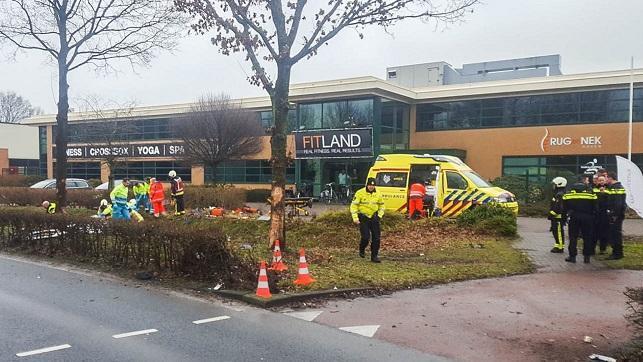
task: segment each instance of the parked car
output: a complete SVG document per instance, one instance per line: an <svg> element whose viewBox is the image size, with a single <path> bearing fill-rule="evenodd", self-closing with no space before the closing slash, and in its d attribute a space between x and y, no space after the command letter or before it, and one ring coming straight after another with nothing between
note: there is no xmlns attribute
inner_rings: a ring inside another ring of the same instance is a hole
<svg viewBox="0 0 643 362"><path fill-rule="evenodd" d="M66 188L69 189L92 189L92 188L87 181L83 179L73 178L68 178L66 181ZM47 179L39 182L29 187L31 188L40 189L56 189L56 179Z"/></svg>
<svg viewBox="0 0 643 362"><path fill-rule="evenodd" d="M96 187L95 190L101 191L105 191L108 190L108 182L106 182ZM132 179L130 179L130 185L132 185L134 183L143 182L143 181ZM118 180L114 180L114 186L120 185L122 182L122 180L120 179Z"/></svg>

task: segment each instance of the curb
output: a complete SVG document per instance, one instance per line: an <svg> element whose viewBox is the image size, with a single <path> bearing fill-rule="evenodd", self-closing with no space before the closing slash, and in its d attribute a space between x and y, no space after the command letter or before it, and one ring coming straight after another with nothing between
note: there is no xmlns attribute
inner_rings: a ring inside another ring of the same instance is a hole
<svg viewBox="0 0 643 362"><path fill-rule="evenodd" d="M315 291L292 294L286 293L275 294L271 298L267 299L257 297L254 292L233 290L223 290L215 291L202 289L201 291L215 294L223 297L242 301L259 307L266 308L282 305L292 302L302 301L315 298L324 297L328 297L340 294L373 290L374 288L363 287L361 288L351 288Z"/></svg>

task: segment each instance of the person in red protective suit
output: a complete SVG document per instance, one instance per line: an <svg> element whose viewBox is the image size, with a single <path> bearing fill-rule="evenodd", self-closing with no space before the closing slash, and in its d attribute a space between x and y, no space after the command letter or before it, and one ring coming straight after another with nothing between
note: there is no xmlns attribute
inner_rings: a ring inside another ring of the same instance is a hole
<svg viewBox="0 0 643 362"><path fill-rule="evenodd" d="M166 214L165 208L163 203L165 199L165 195L164 191L163 184L155 178L150 178L150 186L149 197L152 204L153 208L154 217L158 218L161 215L165 216Z"/></svg>
<svg viewBox="0 0 643 362"><path fill-rule="evenodd" d="M425 185L418 180L413 180L411 185L409 189L409 202L408 204L409 218L414 219L425 216L423 201L426 194Z"/></svg>

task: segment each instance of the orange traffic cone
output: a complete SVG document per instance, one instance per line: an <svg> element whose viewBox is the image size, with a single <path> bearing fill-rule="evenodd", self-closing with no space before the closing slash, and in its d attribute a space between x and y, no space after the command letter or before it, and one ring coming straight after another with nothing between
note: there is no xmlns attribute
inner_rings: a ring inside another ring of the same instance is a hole
<svg viewBox="0 0 643 362"><path fill-rule="evenodd" d="M297 285L304 286L311 284L316 280L310 276L305 256L305 252L302 247L300 250L300 255L298 275L297 279L293 283Z"/></svg>
<svg viewBox="0 0 643 362"><path fill-rule="evenodd" d="M268 279L266 269L266 264L263 260L261 263L257 290L256 295L263 298L271 298L271 294L269 288Z"/></svg>
<svg viewBox="0 0 643 362"><path fill-rule="evenodd" d="M270 268L268 269L278 271L284 271L288 269L288 267L286 266L282 260L282 256L280 248L280 244L279 240L275 240L275 244L274 248L272 264Z"/></svg>

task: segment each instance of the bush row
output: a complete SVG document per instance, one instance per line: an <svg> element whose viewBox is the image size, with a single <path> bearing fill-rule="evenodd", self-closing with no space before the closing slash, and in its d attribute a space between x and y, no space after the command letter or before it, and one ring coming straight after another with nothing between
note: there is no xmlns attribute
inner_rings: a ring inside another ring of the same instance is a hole
<svg viewBox="0 0 643 362"><path fill-rule="evenodd" d="M7 175L5 176L0 176L0 187L27 187L45 179L45 177L29 175L31 176L17 175Z"/></svg>
<svg viewBox="0 0 643 362"><path fill-rule="evenodd" d="M186 188L185 200L187 208L200 208L212 206L222 206L229 209L240 207L245 203L246 197L245 190L231 187L220 187L190 186ZM53 189L35 189L24 187L0 187L0 204L27 206L29 205L36 206L40 205L44 200L55 200L57 192ZM96 208L102 198L109 199L109 192L105 191L85 190L68 190L68 205L72 206L90 208ZM169 191L165 193L169 199ZM133 194L130 191L130 197L133 198Z"/></svg>
<svg viewBox="0 0 643 362"><path fill-rule="evenodd" d="M56 189L34 189L26 187L0 187L0 204L4 204L26 206L30 205L34 206L38 206L45 200L56 200ZM72 206L90 208L96 208L102 198L109 198L109 194L105 191L83 190L68 190L68 205Z"/></svg>
<svg viewBox="0 0 643 362"><path fill-rule="evenodd" d="M110 266L151 270L201 280L211 280L224 282L228 286L251 288L254 280L255 267L252 261L234 253L220 227L211 223L187 223L183 221L151 220L144 223L132 223L121 221L109 221L70 215L51 215L31 210L3 208L0 214L0 247L18 248L51 256L57 255L87 258L108 263Z"/></svg>

